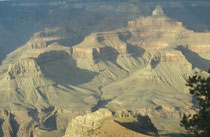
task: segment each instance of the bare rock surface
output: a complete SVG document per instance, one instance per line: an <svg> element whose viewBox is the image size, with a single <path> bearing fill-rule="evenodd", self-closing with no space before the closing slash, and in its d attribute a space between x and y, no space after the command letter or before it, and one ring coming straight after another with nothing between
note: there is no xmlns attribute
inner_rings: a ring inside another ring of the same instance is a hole
<svg viewBox="0 0 210 137"><path fill-rule="evenodd" d="M103 119L107 118L112 117L112 112L106 109L101 109L91 114L88 114L84 116L79 116L72 120L71 121L69 125L67 130L66 131L66 137L69 136L69 137L84 136L88 136L88 133L92 131L93 130L95 130L101 126L101 123Z"/></svg>
<svg viewBox="0 0 210 137"><path fill-rule="evenodd" d="M154 125L148 121L150 121L149 117L145 122L144 119L139 114L131 112L132 111L119 111L115 114L112 113L112 112L107 109L99 109L99 110L92 113L87 114L83 116L79 116L74 119L70 121L64 136L62 137L87 137L85 136L102 137L108 136L115 137L123 136L132 137L130 136L139 137L150 137L149 133L146 129L150 129L150 135L152 132L155 136L156 132L156 128L153 126ZM147 133L147 135L142 134L145 133ZM143 132L143 133L139 133L139 132Z"/></svg>

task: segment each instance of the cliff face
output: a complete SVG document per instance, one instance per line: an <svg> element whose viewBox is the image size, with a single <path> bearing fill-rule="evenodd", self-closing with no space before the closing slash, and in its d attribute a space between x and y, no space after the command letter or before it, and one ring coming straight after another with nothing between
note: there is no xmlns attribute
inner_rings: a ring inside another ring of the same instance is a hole
<svg viewBox="0 0 210 137"><path fill-rule="evenodd" d="M210 47L210 45L208 44L202 44L202 42L201 42L197 44L187 45L186 47L190 50L197 53L202 53L200 54L205 53L209 53L210 49L209 51Z"/></svg>
<svg viewBox="0 0 210 137"><path fill-rule="evenodd" d="M35 62L37 61L31 60L23 60L21 61L15 62L14 64L10 64L8 68L8 73L9 77L7 78L12 79L14 79L20 77L30 77L31 74L34 75L38 76L41 75L41 70L37 63Z"/></svg>
<svg viewBox="0 0 210 137"><path fill-rule="evenodd" d="M43 31L35 33L33 36L26 44L29 48L34 49L44 48L49 47L47 46L58 40L60 40L60 38L55 36L55 33L58 29L57 28L53 29L49 29L45 28Z"/></svg>
<svg viewBox="0 0 210 137"><path fill-rule="evenodd" d="M83 42L73 47L73 54L76 57L83 57L87 56L95 58L97 57L101 57L119 54L131 54L135 52L145 52L144 51L158 50L166 48L171 48L177 46L183 45L185 48L186 46L193 51L199 53L209 52L209 38L208 40L209 34L207 33L196 33L183 27L182 23L169 18L165 16L162 10L158 11L161 9L157 7L152 16L148 17L143 17L134 21L128 21L128 27L123 28L118 30L109 32L95 33L90 35L85 38ZM132 47L135 50L131 51ZM135 49L142 49L138 51Z"/></svg>
<svg viewBox="0 0 210 137"><path fill-rule="evenodd" d="M0 132L1 136L8 137L20 136L25 137L32 136L33 130L34 130L34 126L38 124L29 116L27 112L23 111L11 111L13 112L6 110L1 110L0 114L1 122L1 130Z"/></svg>
<svg viewBox="0 0 210 137"><path fill-rule="evenodd" d="M190 30L188 30L183 26L181 22L176 21L165 16L163 11L158 5L154 11L153 10L153 15L148 17L142 17L133 21L129 21L127 27L113 31L107 32L103 32L95 33L91 34L85 38L83 42L69 49L69 54L76 58L84 58L86 57L95 59L96 58L105 58L108 56L116 56L120 54L132 54L135 52L141 52L153 50L157 50L175 46L179 46L182 45L197 53L205 53L209 51L209 34L201 33L196 33ZM32 49L42 49L61 41L61 38L55 35L59 28L53 29L46 29L40 32L36 33L26 45Z"/></svg>

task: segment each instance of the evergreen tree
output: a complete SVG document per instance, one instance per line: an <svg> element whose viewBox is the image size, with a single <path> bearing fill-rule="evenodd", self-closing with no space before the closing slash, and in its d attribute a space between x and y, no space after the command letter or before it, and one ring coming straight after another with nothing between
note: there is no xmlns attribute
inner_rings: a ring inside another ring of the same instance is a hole
<svg viewBox="0 0 210 137"><path fill-rule="evenodd" d="M185 128L188 133L189 136L196 137L210 137L210 68L209 71L209 76L206 78L196 75L189 78L186 85L190 87L190 94L196 97L198 101L199 105L198 112L193 115L186 115L185 113L181 121L180 125Z"/></svg>

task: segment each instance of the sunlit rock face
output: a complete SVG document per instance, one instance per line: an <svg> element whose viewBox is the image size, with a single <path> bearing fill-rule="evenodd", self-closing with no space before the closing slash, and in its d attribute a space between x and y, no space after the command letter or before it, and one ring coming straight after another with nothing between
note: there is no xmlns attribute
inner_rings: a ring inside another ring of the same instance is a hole
<svg viewBox="0 0 210 137"><path fill-rule="evenodd" d="M89 113L83 116L79 116L75 118L70 121L64 136L62 137L86 137L90 136L94 137L109 136L123 136L132 137L130 136L139 137L149 137L150 135L154 135L158 134L156 129L149 118L147 117L141 116L140 114L130 111L125 110L121 111L117 111L114 115L110 110L106 109L100 109L92 113ZM129 125L131 129L132 127L132 126L136 126L138 125L139 127L139 131L143 132L141 134L140 132L129 129ZM130 124L127 125L127 128L123 126L124 123L125 125L127 121L128 123L130 120ZM143 134L147 133L147 135Z"/></svg>
<svg viewBox="0 0 210 137"><path fill-rule="evenodd" d="M54 34L57 30L57 28L50 30L46 28L43 31L35 33L32 38L28 41L26 45L30 48L35 49L43 48L47 48L48 46L49 45L56 41L57 41L61 38L55 36Z"/></svg>
<svg viewBox="0 0 210 137"><path fill-rule="evenodd" d="M101 120L105 119L106 118L112 117L112 112L106 109L100 109L100 110L95 112L91 114L88 114L84 116L79 116L74 119L69 123L68 130L67 129L65 137L77 137L86 135L87 136L89 131L95 130L101 126Z"/></svg>
<svg viewBox="0 0 210 137"><path fill-rule="evenodd" d="M157 5L155 10L152 12L152 16L164 16L165 15L162 9L159 5Z"/></svg>
<svg viewBox="0 0 210 137"><path fill-rule="evenodd" d="M151 16L138 18L128 22L128 25L122 28L110 31L92 33L85 37L82 42L73 46L65 46L72 43L64 43L64 39L70 34L63 30L61 36L61 28L48 28L34 34L32 38L23 46L8 55L0 68L0 107L6 110L21 110L19 111L8 111L8 114L0 114L0 119L6 121L1 125L3 133L8 136L17 135L18 137L35 135L36 137L43 135L49 136L53 133L59 134L67 128L69 120L74 119L70 123L65 136L74 136L86 131L90 137L89 131L95 130L94 135L102 132L99 130L101 124L99 121L113 116L112 112L108 110L100 109L106 107L115 112L119 109L123 109L134 110L140 114L150 116L155 125L159 130L168 124L161 125L162 119L172 121L171 126L178 122L183 113L190 113L193 106L192 99L185 84L187 78L191 75L195 74L207 75L206 71L210 64L209 58L210 46L209 33L197 33L187 29L181 23L166 16L158 5ZM108 128L110 122L116 127L125 131L118 136L129 134L138 136L138 133L126 129L112 119L107 125L101 127L101 130L109 131L115 135L116 132ZM170 126L169 131L178 132L176 127ZM9 120L15 121L17 127L15 129ZM86 114L92 111L97 111L92 114ZM84 115L84 116L75 117L79 115Z"/></svg>
<svg viewBox="0 0 210 137"><path fill-rule="evenodd" d="M33 75L41 75L41 70L37 63L33 60L22 60L24 61L15 62L14 64L10 64L8 68L8 74L10 78L10 79L14 79L20 77L27 77L28 74L28 76Z"/></svg>
<svg viewBox="0 0 210 137"><path fill-rule="evenodd" d="M137 19L134 21L129 21L127 27L110 32L94 33L86 37L83 42L73 47L74 51L73 53L76 57L83 56L92 56L90 57L101 56L101 57L117 54L127 54L135 52L157 50L179 46L181 45L188 48L190 50L198 52L198 53L203 52L209 52L209 44L210 40L208 39L209 35L208 33L196 33L190 30L187 30L182 24L182 23L174 20L165 16L161 7L157 6L155 10L153 11L153 15L148 17L144 17Z"/></svg>

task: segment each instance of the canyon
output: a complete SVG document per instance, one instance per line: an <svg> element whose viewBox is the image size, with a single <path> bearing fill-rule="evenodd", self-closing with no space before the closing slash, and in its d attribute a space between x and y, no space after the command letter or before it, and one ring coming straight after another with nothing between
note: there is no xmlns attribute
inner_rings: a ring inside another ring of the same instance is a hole
<svg viewBox="0 0 210 137"><path fill-rule="evenodd" d="M41 31L34 34L27 43L8 54L0 67L0 133L1 136L33 137L52 136L76 137L83 136L112 136L111 132L117 136L123 136L128 134L132 136L147 136L166 135L172 133L181 135L180 131L179 122L184 113L193 113L194 102L185 85L187 78L194 74L207 75L207 69L210 68L210 33L205 32L195 32L186 28L182 23L166 16L160 6L157 5L151 16L141 17L128 22L127 26L115 30L100 32L94 32L85 37L83 41L73 46L68 40L70 36L59 26L46 28ZM130 129L124 123L134 119L136 124L142 123L143 116L147 117L147 123L141 127L142 133L137 132ZM109 129L110 125L123 131L121 134ZM147 129L153 129L151 134L144 134ZM119 117L125 113L130 119ZM101 120L106 122L100 124Z"/></svg>

